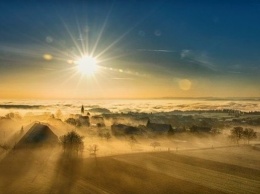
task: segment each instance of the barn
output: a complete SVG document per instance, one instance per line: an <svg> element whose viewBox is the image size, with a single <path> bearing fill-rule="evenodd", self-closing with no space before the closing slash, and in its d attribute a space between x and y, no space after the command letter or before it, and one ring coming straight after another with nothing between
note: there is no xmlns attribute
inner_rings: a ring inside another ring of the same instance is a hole
<svg viewBox="0 0 260 194"><path fill-rule="evenodd" d="M35 147L47 145L53 145L58 144L58 138L49 127L49 126L39 123L35 123L20 140L15 146L15 149L24 148Z"/></svg>

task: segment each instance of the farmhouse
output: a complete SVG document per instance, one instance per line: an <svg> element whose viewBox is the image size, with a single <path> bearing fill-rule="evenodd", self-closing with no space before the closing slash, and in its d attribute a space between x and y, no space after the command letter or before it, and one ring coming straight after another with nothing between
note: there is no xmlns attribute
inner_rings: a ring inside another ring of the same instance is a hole
<svg viewBox="0 0 260 194"><path fill-rule="evenodd" d="M90 120L91 120L91 125L93 125L103 127L105 126L104 118L102 116L98 115L93 115L95 116L92 116Z"/></svg>
<svg viewBox="0 0 260 194"><path fill-rule="evenodd" d="M73 125L78 127L83 126L90 126L89 118L88 116L84 116L77 114L72 117L68 118L65 122L71 125Z"/></svg>
<svg viewBox="0 0 260 194"><path fill-rule="evenodd" d="M141 130L139 128L127 125L121 124L114 124L111 126L111 130L112 132L115 136L130 135L137 135L141 134Z"/></svg>
<svg viewBox="0 0 260 194"><path fill-rule="evenodd" d="M20 140L15 146L15 149L20 148L35 147L45 145L53 145L58 143L58 138L52 131L49 127L49 126L39 123L35 123Z"/></svg>
<svg viewBox="0 0 260 194"><path fill-rule="evenodd" d="M194 132L199 133L197 132L209 133L211 131L211 127L204 126L200 126L192 125L194 126L190 127L190 132Z"/></svg>
<svg viewBox="0 0 260 194"><path fill-rule="evenodd" d="M173 131L173 129L171 125L169 124L155 123L151 123L149 119L148 120L148 121L146 125L146 127L152 131L153 132L159 134L165 134L169 132L169 131Z"/></svg>
<svg viewBox="0 0 260 194"><path fill-rule="evenodd" d="M82 116L80 115L78 119L81 125L84 126L90 126L90 124L89 117L87 116Z"/></svg>

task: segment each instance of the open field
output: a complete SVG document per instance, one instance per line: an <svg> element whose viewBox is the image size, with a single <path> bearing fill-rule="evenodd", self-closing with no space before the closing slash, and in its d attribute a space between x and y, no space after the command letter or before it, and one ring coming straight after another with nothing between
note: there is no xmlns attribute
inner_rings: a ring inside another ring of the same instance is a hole
<svg viewBox="0 0 260 194"><path fill-rule="evenodd" d="M188 150L180 152L179 153L186 156L190 156L198 158L205 159L218 162L226 163L232 165L242 166L248 168L257 169L255 170L260 170L260 153L259 149L254 149L259 146L254 145L242 145L240 146L221 147L217 148L209 149L204 149Z"/></svg>
<svg viewBox="0 0 260 194"><path fill-rule="evenodd" d="M165 152L137 153L106 157L69 159L64 156L59 148L55 148L44 150L35 150L24 152L9 153L7 157L2 160L0 164L0 193L17 193L21 194L26 193L54 194L71 193L176 193L259 193L260 189L260 171L257 167L257 160L259 160L259 151L255 151L249 152L249 147L229 148L195 151L183 151L175 153ZM225 162L235 160L239 156L241 163L237 163ZM206 157L194 156L199 152L202 156L204 151ZM215 158L210 157L216 153ZM241 153L236 150L241 148ZM225 155L225 150L230 154ZM251 159L247 157L256 158L253 160ZM209 160L206 156L209 155ZM243 154L247 151L247 154Z"/></svg>

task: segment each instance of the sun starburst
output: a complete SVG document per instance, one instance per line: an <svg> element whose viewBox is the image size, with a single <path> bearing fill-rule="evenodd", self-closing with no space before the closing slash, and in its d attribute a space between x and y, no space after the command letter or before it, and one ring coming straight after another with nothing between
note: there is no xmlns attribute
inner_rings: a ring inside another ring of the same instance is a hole
<svg viewBox="0 0 260 194"><path fill-rule="evenodd" d="M84 56L78 60L77 63L77 67L79 72L85 75L94 75L98 68L97 62L96 59L90 56Z"/></svg>

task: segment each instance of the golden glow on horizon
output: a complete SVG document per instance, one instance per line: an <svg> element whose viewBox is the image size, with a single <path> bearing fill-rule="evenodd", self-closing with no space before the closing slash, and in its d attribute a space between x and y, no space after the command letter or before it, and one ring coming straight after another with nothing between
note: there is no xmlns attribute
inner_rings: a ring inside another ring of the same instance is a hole
<svg viewBox="0 0 260 194"><path fill-rule="evenodd" d="M83 74L88 75L92 75L96 72L98 68L97 63L95 58L89 56L85 56L83 57L77 61L77 65L78 65L77 67L80 73L81 72Z"/></svg>

